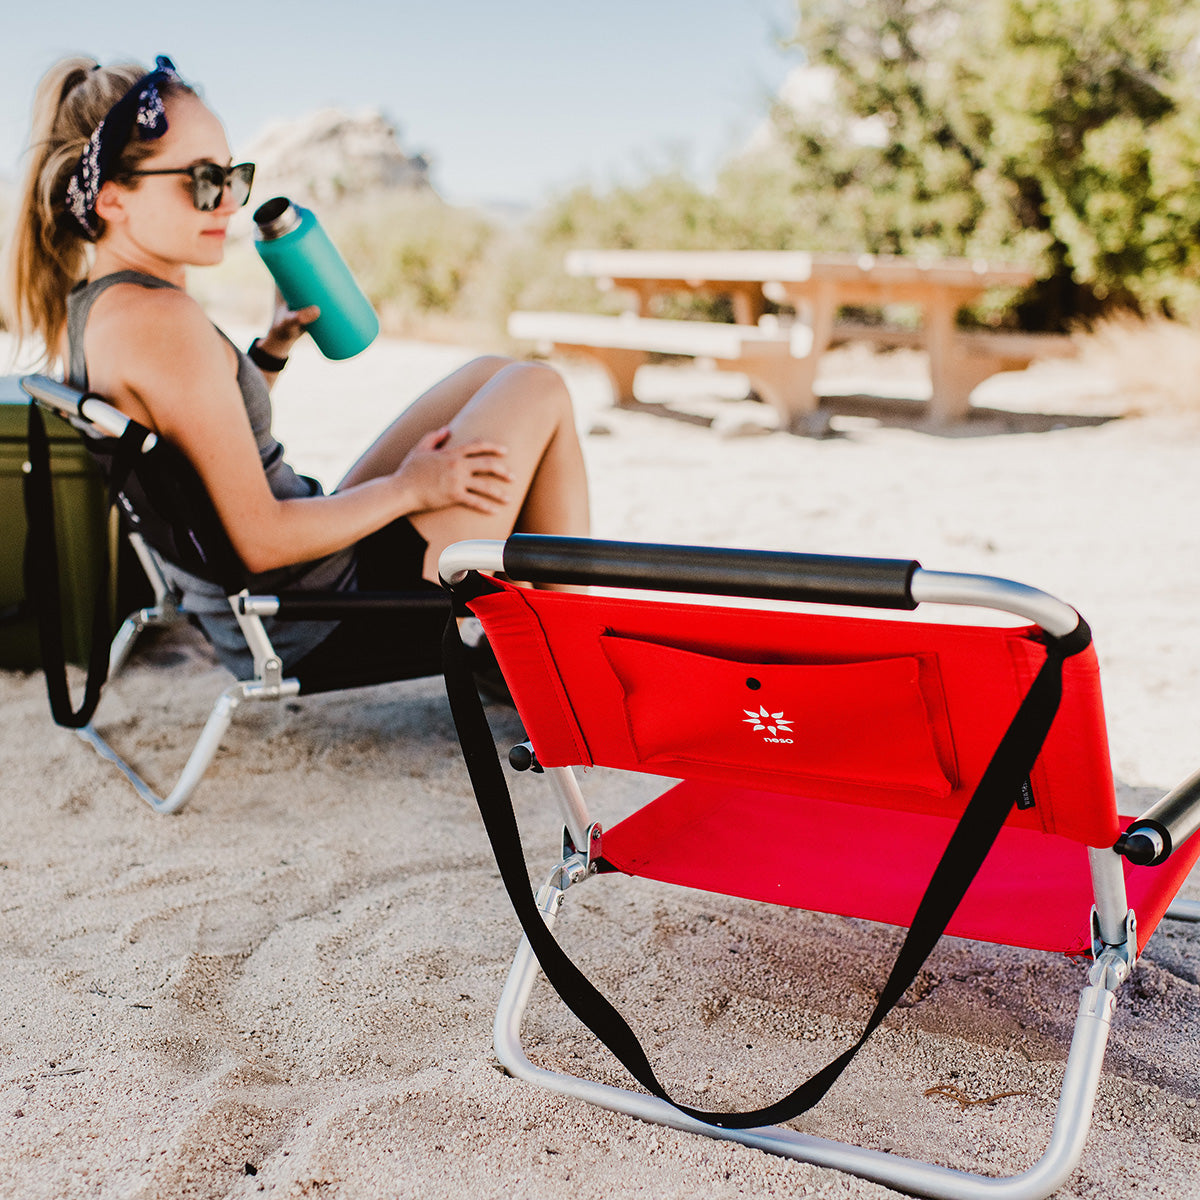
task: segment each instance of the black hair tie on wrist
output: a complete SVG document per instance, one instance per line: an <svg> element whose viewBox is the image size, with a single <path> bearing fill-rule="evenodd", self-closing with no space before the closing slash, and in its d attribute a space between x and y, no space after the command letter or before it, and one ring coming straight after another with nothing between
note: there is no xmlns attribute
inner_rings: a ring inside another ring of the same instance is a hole
<svg viewBox="0 0 1200 1200"><path fill-rule="evenodd" d="M261 347L259 338L255 338L248 349L247 354L248 358L263 371L277 373L283 370L288 361L287 357L279 357L271 354Z"/></svg>

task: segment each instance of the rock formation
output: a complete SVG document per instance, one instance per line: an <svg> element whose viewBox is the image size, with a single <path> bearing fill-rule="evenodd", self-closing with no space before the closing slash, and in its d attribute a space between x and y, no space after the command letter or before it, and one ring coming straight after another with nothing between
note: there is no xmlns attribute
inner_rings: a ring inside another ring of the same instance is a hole
<svg viewBox="0 0 1200 1200"><path fill-rule="evenodd" d="M325 205L347 198L396 189L432 193L428 162L421 154L409 155L400 146L395 127L377 108L351 113L336 109L323 109L293 121L271 123L247 149L247 157L257 163L255 198L263 199L275 194L285 194L301 202Z"/></svg>

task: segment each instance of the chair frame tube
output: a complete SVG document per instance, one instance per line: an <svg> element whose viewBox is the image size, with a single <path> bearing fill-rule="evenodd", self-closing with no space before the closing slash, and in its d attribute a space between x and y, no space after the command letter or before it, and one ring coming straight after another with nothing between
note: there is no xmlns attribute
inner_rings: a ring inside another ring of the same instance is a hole
<svg viewBox="0 0 1200 1200"><path fill-rule="evenodd" d="M109 655L109 678L113 677L122 670L139 636L146 628L167 626L178 620L181 614L178 595L168 582L155 558L140 535L130 531L126 536L134 550L154 593L154 602L152 606L138 610L126 617L111 643Z"/></svg>
<svg viewBox="0 0 1200 1200"><path fill-rule="evenodd" d="M121 438L130 422L130 418L98 397L87 393L82 394L71 386L43 375L30 375L22 378L21 385L26 392L41 404L68 420L81 418L109 436ZM141 452L146 453L158 443L157 435L150 431L141 443Z"/></svg>
<svg viewBox="0 0 1200 1200"><path fill-rule="evenodd" d="M258 612L243 612L239 596L229 600L255 657L255 678L237 681L218 696L204 726L174 786L165 796L158 793L126 759L98 732L92 721L74 732L123 773L135 791L156 813L164 815L178 812L190 798L212 762L239 706L245 701L275 701L300 694L299 680L280 677L280 666ZM156 595L156 605L130 615L118 630L110 650L111 675L125 663L139 634L148 627L166 625L186 615L153 557L137 534L129 535Z"/></svg>
<svg viewBox="0 0 1200 1200"><path fill-rule="evenodd" d="M1171 904L1164 914L1166 918L1193 923L1200 923L1200 901L1177 898Z"/></svg>
<svg viewBox="0 0 1200 1200"><path fill-rule="evenodd" d="M781 1126L733 1130L697 1121L659 1098L535 1066L527 1057L521 1039L522 1020L539 967L528 941L522 937L500 998L493 1028L494 1049L501 1064L511 1075L554 1092L644 1120L693 1133L736 1142L788 1158L837 1169L918 1195L954 1200L1039 1200L1063 1184L1079 1161L1086 1140L1115 1005L1114 989L1100 982L1083 987L1050 1140L1042 1157L1025 1172L1005 1178L988 1177L806 1134ZM567 888L586 875L570 872L560 863L537 896L546 925L552 929ZM1107 948L1101 958L1105 979L1124 978L1124 959L1115 948Z"/></svg>
<svg viewBox="0 0 1200 1200"><path fill-rule="evenodd" d="M188 800L211 764L237 709L244 700L274 700L299 693L299 684L294 680L286 680L278 690L268 689L252 681L237 682L220 694L192 751L174 786L166 796L160 796L128 762L99 734L91 723L76 731L79 737L90 744L98 754L118 767L138 794L158 814L176 813Z"/></svg>
<svg viewBox="0 0 1200 1200"><path fill-rule="evenodd" d="M1200 770L1168 793L1130 825L1122 840L1126 847L1123 851L1131 860L1144 865L1157 865L1165 861L1180 846L1200 830ZM1143 845L1130 844L1140 836ZM1148 848L1154 849L1152 854L1146 853Z"/></svg>
<svg viewBox="0 0 1200 1200"><path fill-rule="evenodd" d="M1073 632L1081 622L1078 612L1068 604L1040 590L1002 578L971 574L930 571L915 565L908 578L908 604L896 605L889 596L874 602L859 595L825 599L823 603L886 608L915 607L924 602L987 608L1029 619L1054 636L1061 637ZM656 551L680 553L683 548L625 543L642 561L610 576L598 571L587 572L577 563L571 573L572 581L586 580L597 585L692 593L704 592L710 579L718 584L712 593L779 599L787 589L775 582L760 587L753 576L751 552L741 552L736 582L727 578L720 559L713 559L711 575L696 569L683 579L665 579L656 568ZM439 560L439 574L446 583L458 584L469 571L503 572L506 568L505 541L476 539L459 542L445 548ZM762 552L775 576L789 572L796 580L794 600L806 601L805 575L826 575L836 561L834 557ZM541 539L522 534L523 542L575 543L584 539ZM893 560L853 560L849 563L881 561L895 567ZM539 571L540 581L550 581L557 577ZM621 543L601 543L607 547L620 547Z"/></svg>

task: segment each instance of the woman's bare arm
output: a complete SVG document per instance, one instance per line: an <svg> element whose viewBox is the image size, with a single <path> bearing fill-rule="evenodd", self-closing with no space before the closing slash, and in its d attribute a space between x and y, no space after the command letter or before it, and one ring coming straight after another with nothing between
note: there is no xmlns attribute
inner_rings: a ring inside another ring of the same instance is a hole
<svg viewBox="0 0 1200 1200"><path fill-rule="evenodd" d="M430 511L458 504L482 513L493 513L506 498L508 479L503 447L482 441L449 446L444 429L426 434L396 472L323 497L277 500L268 487L236 377L236 356L195 302L182 292L116 285L98 299L88 324L86 345L90 385L126 413L154 429L185 452L205 484L234 547L247 568L255 573L316 558L351 544L399 516Z"/></svg>

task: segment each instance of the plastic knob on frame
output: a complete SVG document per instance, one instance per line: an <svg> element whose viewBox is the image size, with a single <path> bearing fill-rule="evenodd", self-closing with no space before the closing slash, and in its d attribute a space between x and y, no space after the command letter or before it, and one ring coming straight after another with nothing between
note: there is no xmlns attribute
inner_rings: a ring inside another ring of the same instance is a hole
<svg viewBox="0 0 1200 1200"><path fill-rule="evenodd" d="M513 746L509 751L508 758L510 765L514 770L521 771L533 770L539 774L542 770L530 742L525 742Z"/></svg>
<svg viewBox="0 0 1200 1200"><path fill-rule="evenodd" d="M1156 865L1169 855L1170 847L1156 830L1144 827L1130 829L1123 833L1114 846L1114 850L1135 865L1142 866Z"/></svg>

